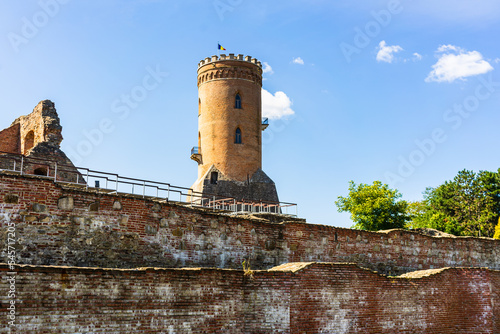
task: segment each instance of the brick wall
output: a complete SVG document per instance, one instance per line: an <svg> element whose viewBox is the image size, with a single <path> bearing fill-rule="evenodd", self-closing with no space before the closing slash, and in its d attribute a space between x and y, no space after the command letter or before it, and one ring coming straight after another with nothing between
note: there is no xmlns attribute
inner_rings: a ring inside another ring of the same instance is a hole
<svg viewBox="0 0 500 334"><path fill-rule="evenodd" d="M63 333L90 332L94 333L155 332L186 333L217 332L242 333L243 319L239 316L243 313L241 287L243 280L242 275L236 272L211 269L200 270L190 269L164 270L158 269L124 270L89 269L56 267L22 267L17 270L15 285L17 293L16 300L17 315L15 321L18 333ZM2 304L0 319L4 329L0 329L0 333L6 333L6 304ZM6 294L6 285L2 279L1 295L4 302ZM5 277L7 268L0 266Z"/></svg>
<svg viewBox="0 0 500 334"><path fill-rule="evenodd" d="M0 174L0 242L5 243L7 220L15 221L18 238L18 263L30 264L130 268L146 266L173 267L199 267L240 268L243 260L250 260L253 269L267 269L287 262L353 262L385 274L398 274L414 270L447 267L487 267L500 270L500 241L484 238L437 238L401 230L394 230L387 232L370 232L310 224L298 221L291 221L278 223L258 218L229 216L167 203L160 203L137 196L108 194L92 190L86 191L84 187L63 187L47 178Z"/></svg>
<svg viewBox="0 0 500 334"><path fill-rule="evenodd" d="M311 263L293 263L267 271L256 271L251 278L240 270L207 269L163 269L145 268L136 270L29 266L16 266L16 327L18 333L70 333L81 332L104 333L145 332L182 333L439 333L498 333L500 326L494 306L500 302L489 286L500 279L500 272L481 268L456 268L433 271L429 273L412 273L413 277L385 277L351 264ZM0 308L0 333L7 333L7 266L0 264L0 293L2 304Z"/></svg>
<svg viewBox="0 0 500 334"><path fill-rule="evenodd" d="M20 124L14 124L9 127L1 131L0 132L0 151L10 153L20 153Z"/></svg>
<svg viewBox="0 0 500 334"><path fill-rule="evenodd" d="M38 103L33 112L28 115L22 116L16 119L9 128L0 131L0 150L9 154L2 154L0 151L0 169L16 170L20 171L22 165L24 173L50 176L54 176L55 168L58 168L58 179L62 181L75 182L82 182L81 175L64 152L60 150L60 144L63 138L61 133L62 129L59 118L56 111L54 103L48 100L45 100Z"/></svg>
<svg viewBox="0 0 500 334"><path fill-rule="evenodd" d="M39 143L45 142L58 148L62 140L60 121L53 102L49 100L43 100L38 103L30 114L20 117L13 122L20 124L20 144L22 153L26 155L31 147L35 146ZM29 144L27 140L31 135L31 139Z"/></svg>
<svg viewBox="0 0 500 334"><path fill-rule="evenodd" d="M490 297L490 271L481 269L450 268L426 273L415 272L409 277L384 277L352 265L324 264L314 264L307 270L298 272L293 286L291 304L295 305L291 313L291 332L296 333L446 333L454 334L464 333L495 333L495 328L500 328L495 324L492 306L496 301ZM494 272L493 276L497 277L499 272Z"/></svg>
<svg viewBox="0 0 500 334"><path fill-rule="evenodd" d="M495 322L495 327L497 330L497 332L500 331L500 302L498 302L500 299L500 275L498 275L498 271L494 271L490 276L490 294L492 302L492 308L493 318Z"/></svg>

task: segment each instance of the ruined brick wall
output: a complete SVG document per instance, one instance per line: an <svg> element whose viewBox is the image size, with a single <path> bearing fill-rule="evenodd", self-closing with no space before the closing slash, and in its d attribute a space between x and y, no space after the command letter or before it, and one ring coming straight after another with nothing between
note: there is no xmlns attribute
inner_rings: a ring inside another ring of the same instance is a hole
<svg viewBox="0 0 500 334"><path fill-rule="evenodd" d="M43 100L38 103L33 112L26 116L22 116L15 120L13 124L20 124L20 139L21 153L26 155L29 154L29 150L38 144L44 142L56 147L59 147L62 140L60 121L53 102L49 100Z"/></svg>
<svg viewBox="0 0 500 334"><path fill-rule="evenodd" d="M15 221L19 241L17 263L33 264L129 268L147 266L176 267L198 267L241 268L242 261L249 260L253 269L267 269L287 262L352 262L386 274L398 274L414 270L447 267L486 267L500 270L500 241L486 238L437 238L401 230L394 230L386 232L372 232L310 224L298 220L279 223L257 218L229 216L167 203L161 203L131 195L116 195L92 190L86 191L84 187L64 187L49 179L0 173L0 242L5 242L7 221Z"/></svg>
<svg viewBox="0 0 500 334"><path fill-rule="evenodd" d="M0 154L4 153L15 153L20 154L20 124L14 124L9 127L1 131L0 132Z"/></svg>
<svg viewBox="0 0 500 334"><path fill-rule="evenodd" d="M54 103L49 100L44 100L39 102L30 114L17 118L10 127L0 132L0 151L4 151L10 153L20 153L28 156L30 149L41 143L47 143L58 148L62 140L60 121L55 108Z"/></svg>
<svg viewBox="0 0 500 334"><path fill-rule="evenodd" d="M60 144L63 138L61 133L62 128L54 103L49 100L45 100L38 103L34 109L30 114L17 118L9 128L5 129L0 132L0 151L10 153L8 154L1 154L3 159L0 159L0 169L15 169L19 171L23 167L23 173L42 175L54 177L57 163L58 167L58 179L62 181L73 182L81 182L81 175L67 156L60 148Z"/></svg>
<svg viewBox="0 0 500 334"><path fill-rule="evenodd" d="M144 333L149 332L190 333L374 333L438 333L442 334L495 333L500 332L500 320L495 315L495 306L500 302L489 286L500 278L500 272L476 268L460 268L437 270L430 273L413 273L413 277L384 277L351 264L295 263L268 271L256 271L251 278L240 270L200 269L160 269L146 268L134 270L29 266L15 267L16 305L16 327L18 333L71 333L80 332L121 333L125 332ZM0 264L0 294L5 297L9 288L5 278L8 267ZM3 300L0 310L0 333L7 333L7 304Z"/></svg>
<svg viewBox="0 0 500 334"><path fill-rule="evenodd" d="M290 312L293 308L291 296L294 284L296 284L292 273L281 271L256 271L249 275L238 271L244 278L244 284L242 284L244 318L244 329L243 333L289 333L291 324Z"/></svg>
<svg viewBox="0 0 500 334"><path fill-rule="evenodd" d="M16 270L16 325L17 333L144 333L159 332L182 333L243 333L243 315L242 274L233 271L181 269L171 270L142 269L138 270L115 270L54 267L24 267ZM2 304L0 311L0 333L7 333L6 318L6 304ZM3 297L7 295L5 280L1 279L0 288ZM6 276L7 268L1 265L2 279Z"/></svg>
<svg viewBox="0 0 500 334"><path fill-rule="evenodd" d="M385 277L352 265L324 264L316 264L305 270L297 271L291 295L290 303L293 307L290 315L291 333L438 333L442 334L477 333L497 333L500 324L494 316L492 307L498 301L491 298L491 276L498 277L499 273L481 269L451 268L426 272L415 272L407 277Z"/></svg>
<svg viewBox="0 0 500 334"><path fill-rule="evenodd" d="M492 305L493 318L495 319L495 325L498 333L500 330L500 303L496 301L500 301L500 275L498 275L496 271L494 275L490 275L490 290L491 300L495 302Z"/></svg>

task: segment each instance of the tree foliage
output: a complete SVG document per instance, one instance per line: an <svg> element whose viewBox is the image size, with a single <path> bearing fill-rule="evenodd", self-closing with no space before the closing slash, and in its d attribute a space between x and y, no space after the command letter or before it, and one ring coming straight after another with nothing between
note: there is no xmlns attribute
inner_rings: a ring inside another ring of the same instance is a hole
<svg viewBox="0 0 500 334"><path fill-rule="evenodd" d="M498 222L495 228L495 232L493 238L496 239L500 239L500 219L499 217Z"/></svg>
<svg viewBox="0 0 500 334"><path fill-rule="evenodd" d="M452 181L447 181L443 184L435 188L427 188L424 194L424 201L419 204L419 209L412 212L412 221L409 226L416 227L429 227L453 234L458 235L483 236L493 237L499 216L500 210L500 172L481 171L477 173L467 170L461 170Z"/></svg>
<svg viewBox="0 0 500 334"><path fill-rule="evenodd" d="M355 223L354 228L374 231L383 229L404 228L406 223L410 219L407 211L408 207L408 203L400 199L402 195L396 190L390 189L387 184L383 184L379 181L374 181L373 185L363 184L356 185L353 181L349 181L349 193L347 197L339 196L336 204L339 212L351 212L351 218Z"/></svg>

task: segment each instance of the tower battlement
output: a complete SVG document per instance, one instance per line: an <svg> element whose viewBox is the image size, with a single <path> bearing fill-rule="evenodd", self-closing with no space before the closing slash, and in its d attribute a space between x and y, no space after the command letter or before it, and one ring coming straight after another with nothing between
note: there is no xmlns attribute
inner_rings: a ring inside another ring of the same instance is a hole
<svg viewBox="0 0 500 334"><path fill-rule="evenodd" d="M262 68L262 63L255 58L253 58L250 56L245 56L241 54L236 55L231 53L227 55L223 54L219 55L221 56L213 55L212 57L208 57L202 60L198 63L198 68L208 64L220 61L225 61L229 60L236 61L240 61L249 62L254 64Z"/></svg>

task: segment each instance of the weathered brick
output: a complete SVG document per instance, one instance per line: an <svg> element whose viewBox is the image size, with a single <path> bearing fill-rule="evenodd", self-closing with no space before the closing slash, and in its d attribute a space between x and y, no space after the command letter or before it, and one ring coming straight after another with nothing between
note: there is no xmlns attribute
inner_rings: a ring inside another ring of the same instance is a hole
<svg viewBox="0 0 500 334"><path fill-rule="evenodd" d="M181 323L206 332L365 333L499 333L500 303L498 292L500 281L498 272L473 267L500 269L500 241L486 238L435 237L402 230L371 232L308 224L300 220L277 223L251 217L228 216L168 203L159 203L137 196L120 197L113 194L98 193L62 186L52 180L0 173L0 199L12 194L18 196L18 203L0 203L0 243L7 244L7 221L13 221L18 242L16 263L38 265L34 267L19 267L20 317L24 332L84 332L102 328L101 332L118 332L140 323L134 330L183 332ZM405 277L384 277L352 265L329 264L301 265L294 271L287 267L269 271L255 271L253 280L240 271L209 269L198 270L148 269L143 272L79 268L48 269L39 265L84 266L131 268L150 266L163 267L212 267L241 269L243 261L249 261L252 269L265 269L291 262L352 262L383 273L397 274L422 269L430 270ZM35 212L33 205L35 197L42 197L47 213ZM59 205L59 199L73 197L73 208L70 212ZM89 203L100 203L99 211L88 212ZM161 206L155 221L150 209L156 204ZM112 209L116 199L123 205L120 211ZM471 267L440 270L431 270L442 267ZM147 234L148 227L155 227L156 234ZM227 296L215 293L220 285ZM193 285L197 294L188 294Z"/></svg>
<svg viewBox="0 0 500 334"><path fill-rule="evenodd" d="M145 268L128 270L41 266L15 266L16 309L16 332L108 332L243 333L398 333L438 333L443 334L498 333L500 329L498 290L500 286L500 273L483 268L451 268L418 272L398 277L385 277L350 264L314 263L291 263L266 271L206 269L171 269ZM6 279L0 280L0 293L5 297L10 287ZM7 277L8 265L1 264L0 271L2 277ZM5 315L7 310L5 304L0 311Z"/></svg>

